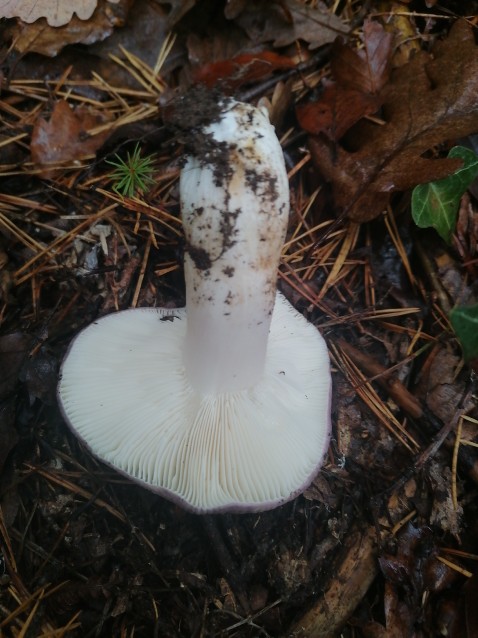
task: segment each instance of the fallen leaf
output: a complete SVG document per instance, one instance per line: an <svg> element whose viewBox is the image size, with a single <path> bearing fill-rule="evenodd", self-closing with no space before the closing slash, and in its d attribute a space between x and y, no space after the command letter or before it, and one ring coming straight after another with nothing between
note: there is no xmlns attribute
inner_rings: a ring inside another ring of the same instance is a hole
<svg viewBox="0 0 478 638"><path fill-rule="evenodd" d="M216 28L208 30L207 34L203 36L195 32L188 34L186 41L188 60L194 69L198 69L211 63L228 60L247 51L250 46L250 42L246 34L239 28L226 22L221 20Z"/></svg>
<svg viewBox="0 0 478 638"><path fill-rule="evenodd" d="M478 213L475 209L474 201L471 196L476 197L474 192L478 186L478 180L475 180L461 199L458 211L455 233L453 240L453 244L469 276L469 281L474 282L478 281L478 242Z"/></svg>
<svg viewBox="0 0 478 638"><path fill-rule="evenodd" d="M376 112L380 105L380 101L374 96L352 89L345 88L334 82L324 83L324 91L319 101L297 105L296 112L298 122L302 129L311 134L316 135L323 133L331 140L338 140L358 121L366 115Z"/></svg>
<svg viewBox="0 0 478 638"><path fill-rule="evenodd" d="M45 167L44 178L50 174L49 167L58 167L67 162L84 158L93 154L104 142L110 133L107 131L95 135L89 135L88 130L92 129L105 121L104 115L97 112L87 106L80 106L73 110L66 101L61 100L55 103L49 122L40 117L36 122L32 133L31 144L32 161L36 164Z"/></svg>
<svg viewBox="0 0 478 638"><path fill-rule="evenodd" d="M472 30L465 21L459 20L453 26L447 38L434 46L433 56L423 51L402 68L397 69L383 91L383 125L362 122L353 129L353 151L332 144L323 136L310 137L310 148L315 163L326 180L332 183L336 206L357 222L369 221L379 215L388 204L390 193L410 189L417 185L446 177L461 166L461 160L455 158L429 159L423 155L436 145L448 140L467 136L478 129L478 55Z"/></svg>
<svg viewBox="0 0 478 638"><path fill-rule="evenodd" d="M392 2L389 6L390 12L388 13L384 22L385 29L390 32L399 35L393 48L392 65L394 68L401 67L409 61L411 57L421 50L421 39L417 37L417 23L416 16L411 12L404 11L403 2Z"/></svg>
<svg viewBox="0 0 478 638"><path fill-rule="evenodd" d="M378 21L368 20L364 22L363 35L363 48L358 50L346 44L345 45L339 37L334 43L331 54L331 70L335 81L344 87L365 93L374 95L378 94L389 79L392 48L394 38L392 34L387 32Z"/></svg>
<svg viewBox="0 0 478 638"><path fill-rule="evenodd" d="M76 16L71 17L68 24L64 26L53 26L44 19L40 19L30 24L20 22L12 26L7 33L14 43L14 49L20 53L34 52L51 57L57 55L66 45L79 43L87 45L103 40L111 34L114 29L124 24L133 0L115 0L116 5L109 4L111 0L99 0L98 8L87 21Z"/></svg>
<svg viewBox="0 0 478 638"><path fill-rule="evenodd" d="M175 27L175 26L180 19L196 4L197 0L157 0L161 5L165 4L170 6L170 8L167 19L168 25L169 30Z"/></svg>
<svg viewBox="0 0 478 638"><path fill-rule="evenodd" d="M388 79L393 38L378 22L369 20L365 24L363 32L364 47L359 51L343 43L339 37L332 47L331 58L331 66L334 82L324 82L324 90L319 100L297 106L296 113L300 126L309 133L316 135L323 133L331 140L336 141L343 137L347 130L362 118L377 111L383 102L379 93Z"/></svg>
<svg viewBox="0 0 478 638"><path fill-rule="evenodd" d="M478 133L469 135L465 138L460 140L460 144L472 150L478 155ZM478 178L470 187L470 191L474 197L478 199Z"/></svg>
<svg viewBox="0 0 478 638"><path fill-rule="evenodd" d="M46 348L42 347L32 358L26 361L21 371L20 378L25 384L28 392L31 404L36 398L49 405L56 404L56 391L58 380L58 361Z"/></svg>
<svg viewBox="0 0 478 638"><path fill-rule="evenodd" d="M316 2L313 7L304 4L296 0L271 1L267 0L259 0L255 2L248 2L240 13L236 13L235 22L245 30L254 43L272 42L276 48L286 46L298 40L302 40L308 43L310 49L317 48L333 41L337 35L346 35L350 29L341 19L331 12L323 2Z"/></svg>
<svg viewBox="0 0 478 638"><path fill-rule="evenodd" d="M444 423L450 422L454 417L466 391L466 383L463 377L459 377L458 373L462 366L461 357L450 348L440 347L430 355L431 363L427 362L414 390L414 395L437 417Z"/></svg>
<svg viewBox="0 0 478 638"><path fill-rule="evenodd" d="M410 522L399 535L390 543L389 550L385 549L379 558L379 565L385 579L384 610L386 633L387 638L399 638L403 636L417 636L413 629L421 619L423 612L420 602L423 598L424 592L437 591L452 584L456 580L456 575L451 568L439 562L436 557L438 552L432 530L428 526L416 527Z"/></svg>
<svg viewBox="0 0 478 638"><path fill-rule="evenodd" d="M431 505L428 501L425 508L429 511L429 523L435 529L439 528L444 532L453 536L458 537L461 531L463 524L463 507L460 501L455 503L452 496L451 487L453 480L451 469L433 460L428 465L428 482L431 489L432 499ZM433 570L429 575L433 581L428 583L428 588L436 590L442 587L440 574Z"/></svg>
<svg viewBox="0 0 478 638"><path fill-rule="evenodd" d="M50 26L55 27L66 25L72 19L74 12L82 20L88 20L92 15L98 3L98 0L0 0L0 18L19 18L25 22L31 23L41 18L45 18ZM116 3L120 0L107 0L111 3Z"/></svg>
<svg viewBox="0 0 478 638"><path fill-rule="evenodd" d="M264 51L255 53L246 53L239 55L227 60L221 60L204 65L197 69L193 74L194 81L205 85L212 88L220 82L222 88L226 87L229 89L236 88L248 83L261 80L267 77L275 70L287 69L295 67L295 62L286 56L282 56L270 51Z"/></svg>
<svg viewBox="0 0 478 638"><path fill-rule="evenodd" d="M287 82L279 81L275 85L273 93L270 99L264 96L258 101L257 105L266 108L271 123L278 130L282 128L285 119L294 101L293 90L294 78L289 78Z"/></svg>
<svg viewBox="0 0 478 638"><path fill-rule="evenodd" d="M443 179L416 186L412 194L411 206L412 216L416 224L422 228L433 227L446 242L450 243L455 227L461 198L478 175L478 157L472 150L462 147L453 147L447 156L450 158L458 158L462 160L463 164L456 172Z"/></svg>
<svg viewBox="0 0 478 638"><path fill-rule="evenodd" d="M139 59L152 69L154 69L165 40L170 30L169 19L166 8L159 4L150 0L134 0L134 10L128 12L127 21L120 29L115 29L111 36L89 47L89 52L100 57L98 72L110 85L132 88L138 88L138 82L128 73L111 60L111 55L125 60L122 49ZM167 74L170 70L184 63L183 45L177 39L171 51L161 67L161 75Z"/></svg>

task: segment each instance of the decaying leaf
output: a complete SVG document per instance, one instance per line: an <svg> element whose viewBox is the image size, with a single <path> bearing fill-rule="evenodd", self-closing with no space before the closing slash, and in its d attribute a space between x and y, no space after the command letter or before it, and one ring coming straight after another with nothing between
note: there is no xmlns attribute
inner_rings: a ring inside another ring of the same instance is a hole
<svg viewBox="0 0 478 638"><path fill-rule="evenodd" d="M444 467L439 463L433 460L429 463L428 472L428 479L433 492L433 500L430 515L430 524L440 529L457 537L462 529L463 506L460 502L454 503L451 491L452 480L452 474L449 467Z"/></svg>
<svg viewBox="0 0 478 638"><path fill-rule="evenodd" d="M393 38L378 22L369 20L365 23L363 31L364 47L359 51L337 39L332 48L331 57L331 68L335 82L325 82L322 96L316 101L297 106L297 115L300 126L306 131L315 135L323 133L330 139L335 141L340 139L350 127L363 117L377 111L382 102L380 92L389 77L389 71Z"/></svg>
<svg viewBox="0 0 478 638"><path fill-rule="evenodd" d="M332 49L331 60L331 69L335 80L342 86L368 94L377 95L389 79L393 39L393 35L387 32L378 21L368 20L364 23L363 34L363 48L358 50L342 42L340 38L335 41Z"/></svg>
<svg viewBox="0 0 478 638"><path fill-rule="evenodd" d="M287 46L297 40L302 40L308 43L311 49L317 48L333 41L339 35L345 35L349 29L343 21L329 10L325 4L321 2L314 3L313 7L296 0L284 0L280 2L267 0L259 0L255 2L248 2L235 18L236 22L247 32L253 43L259 43L272 41L275 47Z"/></svg>
<svg viewBox="0 0 478 638"><path fill-rule="evenodd" d="M420 623L422 611L420 603L425 591L430 592L435 592L450 586L455 581L455 574L452 569L437 560L438 549L435 544L432 530L427 527L416 527L410 523L397 538L392 552L384 551L379 558L379 564L386 581L384 600L384 611L387 637L398 638L402 636L414 636L419 635L412 629Z"/></svg>
<svg viewBox="0 0 478 638"><path fill-rule="evenodd" d="M214 62L205 65L196 70L193 76L195 81L205 85L211 88L221 83L222 88L232 89L254 81L258 81L268 76L275 70L286 69L295 67L295 62L286 56L282 56L271 51L264 51L256 53L246 53L238 55L231 59Z"/></svg>
<svg viewBox="0 0 478 638"><path fill-rule="evenodd" d="M31 149L32 159L34 163L45 167L44 177L48 176L50 167L57 167L67 162L81 159L93 154L104 143L110 132L103 132L96 135L90 135L89 130L104 122L103 115L86 106L81 106L73 110L66 101L61 100L56 103L53 110L49 122L40 117L35 124L32 134L31 143Z"/></svg>
<svg viewBox="0 0 478 638"><path fill-rule="evenodd" d="M19 18L25 22L31 23L41 18L45 18L50 26L55 27L63 26L69 22L75 13L80 20L88 20L92 15L98 3L98 0L0 0L0 17L5 18ZM116 3L120 0L107 0L111 3Z"/></svg>
<svg viewBox="0 0 478 638"><path fill-rule="evenodd" d="M391 80L383 90L383 125L364 123L354 129L353 152L332 144L322 136L311 137L310 146L314 161L325 178L332 183L336 205L355 221L362 222L375 218L387 206L391 192L407 190L417 185L446 177L462 165L459 159L429 159L422 156L429 150L447 140L467 136L478 129L478 51L471 28L465 21L456 21L447 38L434 47L433 55L423 52L393 74Z"/></svg>
<svg viewBox="0 0 478 638"><path fill-rule="evenodd" d="M414 391L415 396L427 405L429 410L445 423L450 422L456 414L465 392L465 385L463 379L457 379L458 372L462 364L460 357L449 348L439 348L432 356L431 363L427 364L427 374L423 374Z"/></svg>
<svg viewBox="0 0 478 638"><path fill-rule="evenodd" d="M46 347L41 347L39 351L32 357L26 360L20 374L20 378L25 384L31 403L36 399L40 399L43 402L49 405L53 405L56 400L56 389L58 378L58 364L57 360Z"/></svg>
<svg viewBox="0 0 478 638"><path fill-rule="evenodd" d="M100 57L100 67L96 71L111 85L133 88L137 88L138 84L130 73L124 72L119 76L119 67L111 58L112 56L123 58L122 50L141 60L153 70L170 29L170 19L165 6L149 0L134 0L134 10L128 11L128 15L124 25L119 29L115 29L109 37L89 47L89 52ZM177 41L161 67L162 75L184 62L182 56L182 47ZM133 4L133 0L128 0L129 5Z"/></svg>
<svg viewBox="0 0 478 638"><path fill-rule="evenodd" d="M67 24L62 26L53 26L44 19L37 20L30 24L20 22L12 26L8 33L14 43L14 49L20 53L34 52L53 57L67 45L80 43L87 45L104 40L118 27L125 23L132 0L116 0L114 5L109 4L111 0L99 0L98 8L87 22L74 14Z"/></svg>
<svg viewBox="0 0 478 638"><path fill-rule="evenodd" d="M356 90L345 88L338 83L330 82L324 82L324 91L319 101L299 105L296 110L298 121L302 129L311 134L316 135L323 133L331 140L335 141L341 139L346 132L359 120L363 117L376 112L380 105L378 98Z"/></svg>

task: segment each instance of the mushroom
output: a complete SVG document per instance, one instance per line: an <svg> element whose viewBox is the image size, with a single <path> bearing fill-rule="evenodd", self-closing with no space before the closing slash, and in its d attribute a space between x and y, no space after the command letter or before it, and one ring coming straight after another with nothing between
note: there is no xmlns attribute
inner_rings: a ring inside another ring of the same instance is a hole
<svg viewBox="0 0 478 638"><path fill-rule="evenodd" d="M180 174L180 197L186 245L185 263L186 309L140 308L110 314L89 325L73 341L63 363L58 392L60 406L67 423L95 456L139 483L195 512L256 511L271 509L295 497L311 482L321 465L329 442L331 378L326 344L317 329L298 313L276 288L277 270L287 227L289 208L288 181L281 147L266 114L258 108L223 97L214 115L199 128L201 143L187 159Z"/></svg>

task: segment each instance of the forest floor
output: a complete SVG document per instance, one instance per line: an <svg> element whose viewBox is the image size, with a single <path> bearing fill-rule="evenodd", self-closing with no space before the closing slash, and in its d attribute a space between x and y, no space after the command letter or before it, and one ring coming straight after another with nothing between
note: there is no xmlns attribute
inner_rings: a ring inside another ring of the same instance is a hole
<svg viewBox="0 0 478 638"><path fill-rule="evenodd" d="M461 343L451 325L452 309L472 307L478 300L478 216L475 183L462 194L452 215L418 227L410 211L414 187L445 178L461 167L461 160L446 157L452 146L477 149L478 117L477 1L395 1L215 0L101 0L91 17L81 20L71 12L97 3L93 0L60 3L67 16L59 15L56 1L37 2L0 2L2 41L0 119L0 636L5 638L116 637L128 638L295 637L415 638L478 636L478 413L474 383L473 333ZM178 198L178 178L189 132L170 127L167 113L196 83L267 108L282 144L290 180L292 209L277 287L324 336L330 351L333 378L332 439L323 469L305 493L281 507L264 513L194 515L130 482L92 456L65 425L55 398L59 367L70 342L79 330L106 313L131 307L184 306L183 239ZM153 163L143 189L121 185L110 163L130 158L136 149ZM41 6L45 12L29 25L32 10Z"/></svg>

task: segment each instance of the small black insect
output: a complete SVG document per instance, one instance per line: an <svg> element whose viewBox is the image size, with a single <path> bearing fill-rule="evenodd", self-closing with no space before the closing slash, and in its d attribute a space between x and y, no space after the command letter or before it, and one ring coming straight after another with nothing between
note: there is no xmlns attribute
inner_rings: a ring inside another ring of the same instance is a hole
<svg viewBox="0 0 478 638"><path fill-rule="evenodd" d="M179 319L179 317L174 315L167 315L160 318L160 321L174 321L174 319Z"/></svg>

